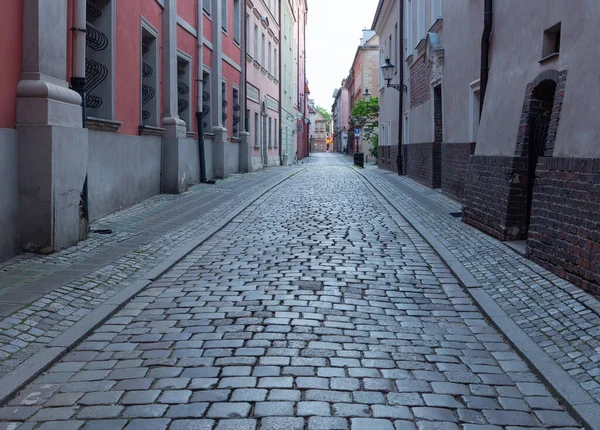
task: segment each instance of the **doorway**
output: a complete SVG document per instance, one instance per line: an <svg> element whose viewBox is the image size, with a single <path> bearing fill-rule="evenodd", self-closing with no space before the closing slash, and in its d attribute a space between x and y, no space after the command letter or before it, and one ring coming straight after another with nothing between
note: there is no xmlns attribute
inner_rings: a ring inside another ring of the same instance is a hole
<svg viewBox="0 0 600 430"><path fill-rule="evenodd" d="M527 210L525 224L525 233L528 233L531 217L533 198L535 190L536 166L539 158L544 156L552 113L555 92L557 84L551 80L544 80L533 89L528 123L529 137L529 141L527 152L528 169L527 174Z"/></svg>

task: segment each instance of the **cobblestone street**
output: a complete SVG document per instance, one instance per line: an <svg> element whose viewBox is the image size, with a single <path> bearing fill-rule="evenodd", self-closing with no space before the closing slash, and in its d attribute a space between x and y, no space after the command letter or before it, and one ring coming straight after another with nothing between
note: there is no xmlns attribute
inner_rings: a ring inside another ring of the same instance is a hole
<svg viewBox="0 0 600 430"><path fill-rule="evenodd" d="M577 428L581 426L483 314L435 250L395 208L403 199L376 193L360 174L377 179L369 169L358 173L343 156L312 155L308 166L257 199L225 226L142 291L75 348L0 408L0 429L124 429L131 430L270 429L415 429L430 430L522 428Z"/></svg>

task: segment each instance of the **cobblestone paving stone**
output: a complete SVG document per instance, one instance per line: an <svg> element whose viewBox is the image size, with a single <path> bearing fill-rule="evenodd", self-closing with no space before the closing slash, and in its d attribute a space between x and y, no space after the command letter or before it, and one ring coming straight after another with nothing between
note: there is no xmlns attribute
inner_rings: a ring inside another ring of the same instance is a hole
<svg viewBox="0 0 600 430"><path fill-rule="evenodd" d="M388 197L398 202L436 237L470 272L503 310L541 347L586 390L600 402L600 331L599 318L600 302L597 298L539 266L495 239L463 223L448 214L462 210L459 203L410 179L375 169L364 169L363 173ZM439 210L433 211L423 206L424 202L437 205Z"/></svg>
<svg viewBox="0 0 600 430"><path fill-rule="evenodd" d="M0 429L57 428L148 429L462 429L575 428L579 426L481 314L447 268L418 233L381 198L371 193L342 157L315 156L315 164L245 210L228 225L137 296L82 343L0 410Z"/></svg>
<svg viewBox="0 0 600 430"><path fill-rule="evenodd" d="M275 170L234 176L219 182L216 186L198 185L182 196L158 195L128 209L100 220L93 225L93 229L110 227L115 229L115 234L110 236L95 234L77 245L48 256L25 254L3 262L0 268L7 277L17 271L26 271L30 267L49 265L59 268L64 268L135 235L131 231L137 224L155 215L168 204L182 198L216 192L227 193L237 185L240 177L263 176L272 181L259 181L247 194L216 202L214 208L199 214L197 219L145 243L107 265L42 297L34 302L0 321L0 377L12 370L99 305L136 280L166 258L191 239L212 226L217 221L245 202L252 200L256 194L282 175L289 175L293 170L285 172Z"/></svg>

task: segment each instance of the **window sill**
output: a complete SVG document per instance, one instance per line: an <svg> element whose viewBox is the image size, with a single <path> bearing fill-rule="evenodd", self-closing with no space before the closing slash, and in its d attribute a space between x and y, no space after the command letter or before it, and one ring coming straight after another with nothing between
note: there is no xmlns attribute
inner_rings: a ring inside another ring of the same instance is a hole
<svg viewBox="0 0 600 430"><path fill-rule="evenodd" d="M546 62L550 61L556 58L558 58L559 54L558 52L555 52L539 60L538 63L542 64Z"/></svg>
<svg viewBox="0 0 600 430"><path fill-rule="evenodd" d="M87 117L86 122L86 128L93 130L113 132L117 132L121 126L123 122L93 117Z"/></svg>
<svg viewBox="0 0 600 430"><path fill-rule="evenodd" d="M161 136L161 138L164 134L164 128L146 125L140 125L138 128L140 136L148 135L149 136Z"/></svg>
<svg viewBox="0 0 600 430"><path fill-rule="evenodd" d="M232 137L231 140L232 143L241 143L241 138L237 137Z"/></svg>
<svg viewBox="0 0 600 430"><path fill-rule="evenodd" d="M196 137L196 133L194 132L187 132L186 135L188 138L194 138Z"/></svg>

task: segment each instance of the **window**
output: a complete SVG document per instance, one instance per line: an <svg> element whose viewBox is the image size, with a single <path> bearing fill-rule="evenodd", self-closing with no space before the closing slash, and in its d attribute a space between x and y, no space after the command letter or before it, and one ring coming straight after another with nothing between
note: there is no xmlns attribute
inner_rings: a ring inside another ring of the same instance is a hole
<svg viewBox="0 0 600 430"><path fill-rule="evenodd" d="M479 106L480 96L480 81L476 80L470 84L470 96L469 103L469 142L476 142L478 130L480 105Z"/></svg>
<svg viewBox="0 0 600 430"><path fill-rule="evenodd" d="M381 127L381 146L387 146L386 139L385 141L386 135L385 124L382 124Z"/></svg>
<svg viewBox="0 0 600 430"><path fill-rule="evenodd" d="M109 71L114 71L113 50L113 44L109 43L114 39L115 6L113 1L90 0L86 9L87 33L93 35L93 40L88 40L86 47L85 70L86 83L85 87L87 115L91 117L110 119L114 118L113 106L114 92L114 74Z"/></svg>
<svg viewBox="0 0 600 430"><path fill-rule="evenodd" d="M221 19L221 26L224 31L227 32L228 28L228 9L227 4L228 6L228 0L221 0L221 14L222 12Z"/></svg>
<svg viewBox="0 0 600 430"><path fill-rule="evenodd" d="M254 147L258 148L259 146L259 126L260 128L259 119L259 113L255 111L254 116Z"/></svg>
<svg viewBox="0 0 600 430"><path fill-rule="evenodd" d="M271 148L272 146L272 119L270 116L268 119L268 147Z"/></svg>
<svg viewBox="0 0 600 430"><path fill-rule="evenodd" d="M211 4L212 0L203 0L202 6L203 4L203 10L209 15L210 15L211 9Z"/></svg>
<svg viewBox="0 0 600 430"><path fill-rule="evenodd" d="M222 102L221 100L222 106L222 113L221 117L222 123L221 125L225 128L227 128L227 117L228 119L227 110L228 103L227 100L227 85L225 81L222 82L221 90Z"/></svg>
<svg viewBox="0 0 600 430"><path fill-rule="evenodd" d="M159 125L159 97L156 96L158 85L158 53L157 32L143 21L142 25L141 44L141 86L140 90L141 104L141 124L158 127Z"/></svg>
<svg viewBox="0 0 600 430"><path fill-rule="evenodd" d="M277 148L278 146L278 140L277 142L278 136L278 119L275 119L274 132L274 147Z"/></svg>
<svg viewBox="0 0 600 430"><path fill-rule="evenodd" d="M269 40L268 45L268 67L267 69L270 74L272 71L272 44Z"/></svg>
<svg viewBox="0 0 600 430"><path fill-rule="evenodd" d="M413 17L412 2L411 0L407 0L406 15L406 27L407 49L407 56L411 54L414 48L413 41Z"/></svg>
<svg viewBox="0 0 600 430"><path fill-rule="evenodd" d="M180 118L186 122L186 127L189 132L191 130L192 120L190 102L190 96L191 74L190 61L191 57L185 58L182 56L178 56L177 61L177 70L178 80L177 84L178 90L178 114Z"/></svg>
<svg viewBox="0 0 600 430"><path fill-rule="evenodd" d="M396 66L396 70L395 72L397 73L399 67L401 67L401 61L399 61L399 48L398 39L399 41L398 32L398 25L396 22L395 26L394 37L394 65Z"/></svg>
<svg viewBox="0 0 600 430"><path fill-rule="evenodd" d="M232 90L232 135L235 137L239 137L239 124L241 119L240 116L240 112L241 108L239 104L239 89L233 85Z"/></svg>
<svg viewBox="0 0 600 430"><path fill-rule="evenodd" d="M273 76L274 74L275 79L278 79L278 62L279 64L278 52L277 48L274 48L274 71Z"/></svg>
<svg viewBox="0 0 600 430"><path fill-rule="evenodd" d="M262 33L261 44L261 64L264 68L266 64L265 61L265 54L266 56L265 49L265 39L266 41L265 35L266 34Z"/></svg>
<svg viewBox="0 0 600 430"><path fill-rule="evenodd" d="M233 11L234 17L233 15L234 23L234 41L238 43L239 45L241 38L241 17L240 0L234 0L233 5Z"/></svg>
<svg viewBox="0 0 600 430"><path fill-rule="evenodd" d="M561 24L560 22L544 31L542 59L554 55L558 55L560 50L561 28Z"/></svg>
<svg viewBox="0 0 600 430"><path fill-rule="evenodd" d="M425 31L424 27L425 23L425 8L424 1L418 1L417 4L417 40L421 40L425 35Z"/></svg>
<svg viewBox="0 0 600 430"><path fill-rule="evenodd" d="M202 125L204 132L212 132L212 123L211 100L211 96L212 92L211 85L210 72L203 70L202 87Z"/></svg>
<svg viewBox="0 0 600 430"><path fill-rule="evenodd" d="M434 24L438 18L441 18L442 14L442 1L440 0L432 0L431 7L431 22L430 26Z"/></svg>
<svg viewBox="0 0 600 430"><path fill-rule="evenodd" d="M247 55L248 55L252 56L252 52L251 54L250 49L251 33L251 25L250 14L246 14L246 39L245 43L247 47Z"/></svg>
<svg viewBox="0 0 600 430"><path fill-rule="evenodd" d="M259 48L258 43L259 33L258 26L256 23L254 26L254 52L253 52L255 61L256 60L257 62L259 58Z"/></svg>

